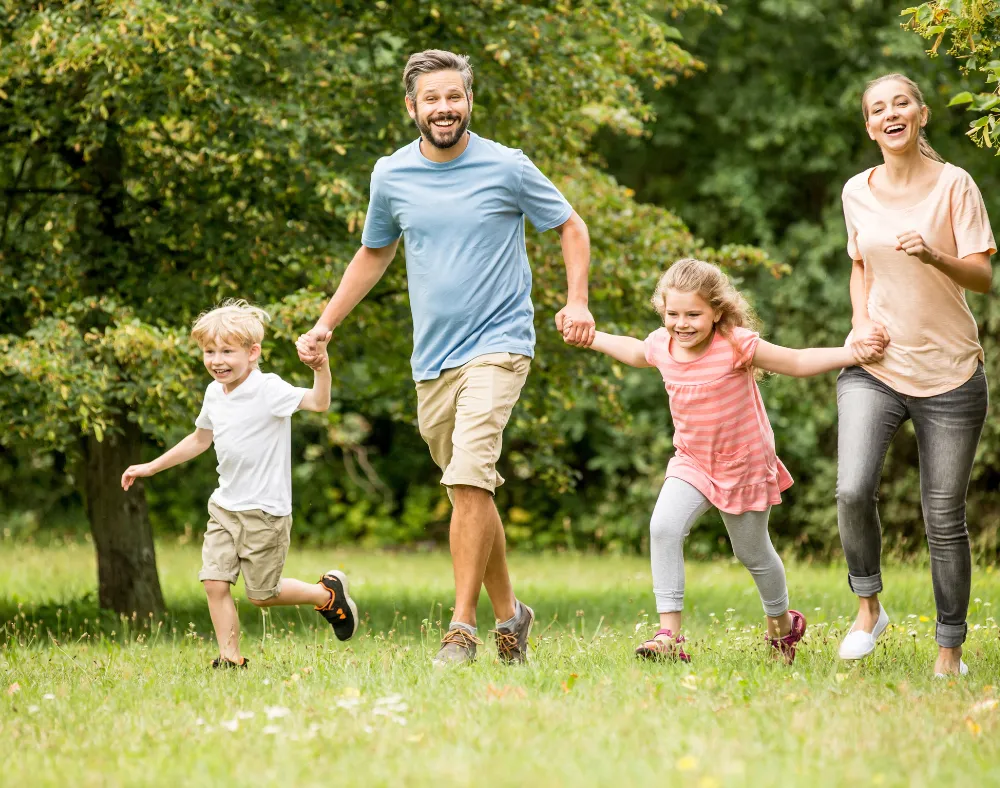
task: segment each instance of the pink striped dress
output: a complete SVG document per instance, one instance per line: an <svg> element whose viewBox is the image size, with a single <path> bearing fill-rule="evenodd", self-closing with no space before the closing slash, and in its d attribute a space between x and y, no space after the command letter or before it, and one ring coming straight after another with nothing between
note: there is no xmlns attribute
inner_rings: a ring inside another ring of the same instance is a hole
<svg viewBox="0 0 1000 788"><path fill-rule="evenodd" d="M780 493L792 485L793 479L776 455L774 436L750 365L759 340L758 333L735 327L728 338L716 331L705 354L692 361L678 361L671 354L671 336L665 328L660 328L645 339L645 357L662 375L668 395L674 430L675 455L669 462L666 476L682 479L698 489L720 511L735 514L751 511L762 511L781 502Z"/></svg>

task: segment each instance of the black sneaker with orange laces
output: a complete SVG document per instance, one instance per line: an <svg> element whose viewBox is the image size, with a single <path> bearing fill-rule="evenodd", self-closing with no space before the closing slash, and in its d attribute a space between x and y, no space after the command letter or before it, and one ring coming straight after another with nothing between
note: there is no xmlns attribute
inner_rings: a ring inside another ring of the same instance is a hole
<svg viewBox="0 0 1000 788"><path fill-rule="evenodd" d="M241 657L242 662L237 662L221 656L212 661L211 666L214 669L244 669L248 667L249 660L245 657Z"/></svg>
<svg viewBox="0 0 1000 788"><path fill-rule="evenodd" d="M330 570L323 576L319 582L330 594L330 599L323 605L315 608L331 625L337 638L342 641L349 640L356 632L358 625L358 611L356 605L349 595L349 584L346 576L343 572L336 570Z"/></svg>

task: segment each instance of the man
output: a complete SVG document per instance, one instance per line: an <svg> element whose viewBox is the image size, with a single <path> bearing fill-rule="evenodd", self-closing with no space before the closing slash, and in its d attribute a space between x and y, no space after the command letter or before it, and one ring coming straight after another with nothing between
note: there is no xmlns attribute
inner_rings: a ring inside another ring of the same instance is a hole
<svg viewBox="0 0 1000 788"><path fill-rule="evenodd" d="M559 230L568 278L568 304L556 315L556 326L571 344L586 345L593 339L594 321L588 309L589 238L585 224L559 192L522 152L502 146L468 131L473 103L471 67L466 57L437 49L411 55L403 74L406 107L421 137L375 164L362 243L316 326L299 340L300 358L310 364L316 342L335 329L379 280L394 257L401 235L405 244L408 285L414 326L414 347L411 363L417 391L419 427L454 505L449 534L456 592L453 618L434 661L437 666L474 661L477 647L476 608L481 586L485 584L497 621L497 652L504 662L524 662L534 612L515 598L506 563L504 530L492 496L504 479L496 472L504 428L527 376L534 348L533 309L523 221L526 216L538 231Z"/></svg>

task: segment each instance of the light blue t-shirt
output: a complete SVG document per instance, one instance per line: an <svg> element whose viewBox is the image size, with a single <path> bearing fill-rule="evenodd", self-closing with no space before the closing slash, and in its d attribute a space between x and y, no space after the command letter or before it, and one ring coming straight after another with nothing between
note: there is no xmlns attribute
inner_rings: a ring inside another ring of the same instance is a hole
<svg viewBox="0 0 1000 788"><path fill-rule="evenodd" d="M412 369L415 381L436 379L443 370L458 367L478 356L498 351L533 356L535 339L531 293L532 278L527 257L523 216L540 232L565 224L573 210L559 191L520 150L510 149L472 133L467 147L457 159L444 163L431 162L419 150L419 139L376 163L371 177L371 195L361 243L371 249L387 246L403 235L409 292L414 327Z"/></svg>

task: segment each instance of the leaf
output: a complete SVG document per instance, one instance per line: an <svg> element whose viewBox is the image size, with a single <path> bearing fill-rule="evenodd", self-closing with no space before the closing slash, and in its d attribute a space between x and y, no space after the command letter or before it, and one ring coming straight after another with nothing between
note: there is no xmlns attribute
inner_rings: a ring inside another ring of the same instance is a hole
<svg viewBox="0 0 1000 788"><path fill-rule="evenodd" d="M965 91L955 95L950 101L947 106L952 106L971 103L975 100L975 96L971 92Z"/></svg>

